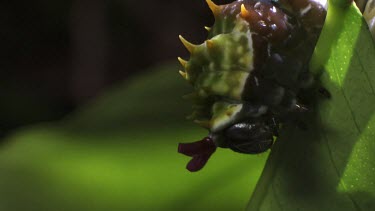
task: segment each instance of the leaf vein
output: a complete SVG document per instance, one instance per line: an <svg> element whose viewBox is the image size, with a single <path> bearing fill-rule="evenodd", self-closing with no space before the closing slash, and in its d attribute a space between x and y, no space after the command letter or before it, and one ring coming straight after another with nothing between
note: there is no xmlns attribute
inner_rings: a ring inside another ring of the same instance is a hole
<svg viewBox="0 0 375 211"><path fill-rule="evenodd" d="M280 210L284 210L281 204L277 194L275 190L274 183L273 181L271 184L272 191L274 195L275 199L275 201L276 201L278 206Z"/></svg>
<svg viewBox="0 0 375 211"><path fill-rule="evenodd" d="M340 77L337 71L336 72L337 68L336 63L334 59L332 59L333 66L334 68L333 67L333 72L335 73L337 78L339 82L339 87L341 88L339 88L344 98L348 108L349 109L354 123L356 128L357 129L360 134L361 132L361 130L357 122L355 117L354 112L351 107L349 103L349 100L348 100L344 90L342 87L342 82Z"/></svg>
<svg viewBox="0 0 375 211"><path fill-rule="evenodd" d="M360 211L361 210L360 208L354 199L351 195L347 190L347 188L344 182L344 181L341 180L341 175L337 166L336 165L335 161L334 163L333 155L332 151L329 145L328 139L324 130L323 128L322 131L323 138L325 142L328 153L328 156L331 163L335 171L338 178L339 182L346 191L344 193L352 203L355 208ZM322 125L322 120L320 115L319 118L320 122Z"/></svg>
<svg viewBox="0 0 375 211"><path fill-rule="evenodd" d="M372 84L369 76L368 73L365 69L362 61L358 53L357 49L354 49L354 52L356 56L358 59L359 63L361 67L362 72L364 73L367 80L371 89L373 95L375 95L375 90Z"/></svg>

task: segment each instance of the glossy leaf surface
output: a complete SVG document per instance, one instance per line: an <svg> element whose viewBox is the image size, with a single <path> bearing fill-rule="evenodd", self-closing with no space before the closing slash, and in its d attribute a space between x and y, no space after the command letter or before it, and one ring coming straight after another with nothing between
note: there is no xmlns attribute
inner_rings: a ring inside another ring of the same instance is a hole
<svg viewBox="0 0 375 211"><path fill-rule="evenodd" d="M318 101L317 105L312 105L312 110L304 119L308 128L305 132L294 125L287 125L283 131L280 138L274 146L258 184L249 203L247 210L375 210L375 90L375 47L365 23L355 5L346 8L334 2L330 4L326 23L322 33L311 65L313 70L320 75L320 80L322 84L332 95L331 99L326 99L318 94L314 94Z"/></svg>

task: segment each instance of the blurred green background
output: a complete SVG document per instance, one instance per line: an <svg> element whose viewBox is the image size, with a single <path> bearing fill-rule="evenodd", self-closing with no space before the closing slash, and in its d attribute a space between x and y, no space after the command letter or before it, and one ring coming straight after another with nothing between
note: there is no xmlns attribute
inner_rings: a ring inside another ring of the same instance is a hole
<svg viewBox="0 0 375 211"><path fill-rule="evenodd" d="M190 158L177 153L177 143L199 140L208 133L184 118L191 111L190 102L183 100L181 96L190 92L191 88L178 74L179 67L175 62L177 55L187 58L188 54L178 40L178 33L195 43L203 42L206 33L203 26L213 24L213 19L205 1L168 2L164 1L153 1L142 4L136 1L118 0L105 1L97 0L80 0L58 1L37 0L33 1L0 1L0 193L0 211L47 210L232 210L244 210L264 165L267 154L256 156L239 155L228 150L218 150L203 170L192 174L184 168ZM216 2L223 4L231 1Z"/></svg>
<svg viewBox="0 0 375 211"><path fill-rule="evenodd" d="M267 155L250 156L234 153L228 150L218 150L203 170L197 173L190 173L184 167L190 158L177 154L177 142L197 140L207 133L182 117L189 111L189 106L179 95L188 92L189 88L177 75L175 64L165 64L148 73L118 85L90 104L81 108L60 121L40 124L20 130L4 139L0 153L0 210L171 210L243 210L259 177Z"/></svg>

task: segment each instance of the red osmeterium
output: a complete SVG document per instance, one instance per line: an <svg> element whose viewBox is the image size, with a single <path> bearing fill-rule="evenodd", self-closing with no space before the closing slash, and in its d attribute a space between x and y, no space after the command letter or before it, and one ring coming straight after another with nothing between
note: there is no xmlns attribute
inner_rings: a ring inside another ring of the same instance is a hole
<svg viewBox="0 0 375 211"><path fill-rule="evenodd" d="M191 143L180 143L178 147L178 152L185 155L192 157L192 158L189 162L186 167L190 172L194 172L198 171L204 167L211 155L215 152L217 147L216 146L212 139L208 137L205 137L205 138L199 141Z"/></svg>

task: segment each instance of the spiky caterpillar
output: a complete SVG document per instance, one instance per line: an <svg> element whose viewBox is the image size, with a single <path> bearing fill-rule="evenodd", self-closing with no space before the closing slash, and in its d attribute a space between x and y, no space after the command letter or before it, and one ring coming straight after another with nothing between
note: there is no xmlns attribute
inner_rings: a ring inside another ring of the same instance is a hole
<svg viewBox="0 0 375 211"><path fill-rule="evenodd" d="M303 106L299 104L297 96L301 89L311 86L312 80L307 68L308 63L312 54L326 16L326 8L318 2L310 0L239 0L226 5L216 5L210 0L206 0L215 17L215 23L209 30L208 39L200 45L193 45L180 36L182 42L191 54L189 62L178 58L185 70L179 73L194 87L194 92L186 97L193 100L193 113L189 118L209 130L209 136L200 141L179 145L178 152L193 157L186 167L190 171L198 171L203 167L217 147L229 148L237 152L251 154L264 152L271 147L280 127L280 121L290 113L304 110Z"/></svg>
<svg viewBox="0 0 375 211"><path fill-rule="evenodd" d="M365 11L364 11L363 15L365 19L366 20L373 38L374 41L375 39L375 1L373 0L369 0L366 5Z"/></svg>

